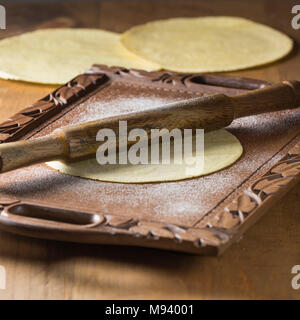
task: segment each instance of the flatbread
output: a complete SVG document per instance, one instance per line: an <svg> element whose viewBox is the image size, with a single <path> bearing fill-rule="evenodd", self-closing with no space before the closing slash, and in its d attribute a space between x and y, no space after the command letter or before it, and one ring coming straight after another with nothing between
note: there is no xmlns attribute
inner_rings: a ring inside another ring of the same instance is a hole
<svg viewBox="0 0 300 320"><path fill-rule="evenodd" d="M163 68L168 70L180 72L212 72L236 70L262 65L280 59L289 53L293 46L293 41L286 35L267 26L243 18L233 17L220 16L216 17L184 18L177 18L150 22L145 24L133 27L124 33L121 37L122 44L129 50L143 58L158 64Z"/></svg>
<svg viewBox="0 0 300 320"><path fill-rule="evenodd" d="M189 166L184 160L182 164L175 164L173 160L169 165L159 164L140 164L134 165L128 164L124 165L120 164L112 165L113 164L99 165L96 159L91 159L73 163L72 164L58 161L47 162L47 165L66 174L96 180L124 183L139 183L156 182L173 181L196 177L209 174L222 169L234 163L241 156L243 149L238 139L233 135L224 129L210 132L205 134L204 143L204 167L200 169L196 166Z"/></svg>
<svg viewBox="0 0 300 320"><path fill-rule="evenodd" d="M6 79L19 80L49 84L62 84L88 69L94 63L104 64L110 66L118 66L130 68L138 68L150 71L159 69L158 65L138 57L124 48L120 43L119 38L119 34L102 30L94 29L73 29L64 28L60 29L45 29L27 33L9 38L0 41L0 77Z"/></svg>

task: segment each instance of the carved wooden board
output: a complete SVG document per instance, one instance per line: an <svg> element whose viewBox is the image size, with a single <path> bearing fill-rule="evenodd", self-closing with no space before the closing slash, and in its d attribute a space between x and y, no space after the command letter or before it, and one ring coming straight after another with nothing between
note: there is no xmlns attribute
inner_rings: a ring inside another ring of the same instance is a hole
<svg viewBox="0 0 300 320"><path fill-rule="evenodd" d="M219 254L233 242L288 190L299 181L300 173L300 112L293 110L244 118L235 121L228 129L241 140L245 152L238 162L228 168L208 176L176 182L145 184L123 184L95 181L64 175L51 169L45 165L37 165L7 173L1 175L0 188L0 229L35 237L68 241L151 247L201 254ZM0 138L2 143L46 135L59 127L91 120L96 116L109 116L140 110L172 101L217 93L235 94L271 85L265 81L217 75L191 74L180 74L165 72L148 72L96 65L86 73L77 77L0 125Z"/></svg>

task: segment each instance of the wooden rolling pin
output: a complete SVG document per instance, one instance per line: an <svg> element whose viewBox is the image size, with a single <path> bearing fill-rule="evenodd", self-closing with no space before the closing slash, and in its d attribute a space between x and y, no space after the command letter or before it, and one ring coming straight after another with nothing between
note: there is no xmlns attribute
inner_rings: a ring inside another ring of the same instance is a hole
<svg viewBox="0 0 300 320"><path fill-rule="evenodd" d="M128 131L135 128L142 128L149 134L151 129L160 129L164 128L171 130L175 128L184 129L203 129L207 131L219 129L227 126L236 118L268 112L300 107L300 81L284 81L283 82L263 89L254 90L249 92L231 97L220 94L172 103L151 110L98 120L79 125L56 130L50 135L40 138L0 144L0 172L4 172L44 161L59 160L74 161L95 156L97 149L102 142L96 141L97 132L101 129L106 128L113 129L117 137L119 133L119 120L127 120Z"/></svg>

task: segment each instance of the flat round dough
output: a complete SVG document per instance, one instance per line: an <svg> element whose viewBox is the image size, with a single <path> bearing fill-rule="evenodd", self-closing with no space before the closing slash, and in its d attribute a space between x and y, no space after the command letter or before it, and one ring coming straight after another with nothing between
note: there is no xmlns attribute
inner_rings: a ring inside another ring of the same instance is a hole
<svg viewBox="0 0 300 320"><path fill-rule="evenodd" d="M120 35L115 33L97 29L73 29L63 28L61 29L45 29L27 33L21 35L8 38L0 41L0 77L8 79L51 84L63 84L89 68L96 63L111 66L119 66L129 68L138 68L150 71L159 69L158 65L138 57L124 48L120 43L119 39Z"/></svg>
<svg viewBox="0 0 300 320"><path fill-rule="evenodd" d="M119 164L115 165L109 164L103 165L99 165L96 159L91 159L72 163L68 163L57 161L47 162L47 165L66 174L96 180L124 183L136 183L159 182L180 180L209 174L222 169L234 163L241 156L243 149L238 139L226 130L223 129L206 133L204 139L204 167L201 171L195 166L187 166L183 160L183 164L174 164L173 160L170 165L156 164L121 165Z"/></svg>
<svg viewBox="0 0 300 320"><path fill-rule="evenodd" d="M220 16L216 17L184 18L177 18L150 22L143 25L135 26L124 33L121 37L121 42L126 48L142 57L158 64L165 69L180 72L212 72L236 70L262 65L279 59L288 54L291 50L293 46L293 41L286 35L267 26L243 18L233 17Z"/></svg>

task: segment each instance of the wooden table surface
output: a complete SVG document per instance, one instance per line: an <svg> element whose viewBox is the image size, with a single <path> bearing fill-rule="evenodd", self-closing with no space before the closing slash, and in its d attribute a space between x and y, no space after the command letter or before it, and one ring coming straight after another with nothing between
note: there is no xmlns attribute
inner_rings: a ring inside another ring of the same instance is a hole
<svg viewBox="0 0 300 320"><path fill-rule="evenodd" d="M0 290L0 299L141 299L145 298L160 299L246 299L296 299L300 298L300 291L291 288L291 270L294 265L300 265L300 185L298 184L253 227L221 257L203 257L149 249L138 248L75 244L32 239L0 232L0 265L5 267L7 275L6 290ZM7 17L7 31L0 31L0 38L39 28L50 27L94 27L121 32L134 25L157 19L182 16L188 17L206 15L231 15L245 17L271 26L283 31L295 39L295 50L290 56L281 61L264 67L233 73L239 75L274 81L285 79L300 79L300 30L293 30L291 26L291 8L300 1L253 0L249 1L232 0L186 1L124 1L78 2L71 2L23 4L6 3ZM0 117L1 121L51 91L53 87L36 85L0 80Z"/></svg>

